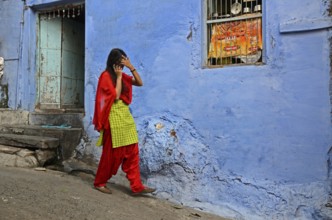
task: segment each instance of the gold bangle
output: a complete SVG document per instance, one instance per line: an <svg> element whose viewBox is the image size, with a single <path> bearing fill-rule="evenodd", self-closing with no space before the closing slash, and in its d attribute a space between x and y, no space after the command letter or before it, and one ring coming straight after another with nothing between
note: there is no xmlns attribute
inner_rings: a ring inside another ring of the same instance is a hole
<svg viewBox="0 0 332 220"><path fill-rule="evenodd" d="M136 69L132 69L134 70L129 70L132 72L136 71Z"/></svg>

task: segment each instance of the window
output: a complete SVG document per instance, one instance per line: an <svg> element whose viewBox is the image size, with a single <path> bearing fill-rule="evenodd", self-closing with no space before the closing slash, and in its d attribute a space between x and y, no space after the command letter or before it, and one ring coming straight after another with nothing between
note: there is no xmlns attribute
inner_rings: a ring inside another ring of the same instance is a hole
<svg viewBox="0 0 332 220"><path fill-rule="evenodd" d="M205 0L206 20L206 37L207 41L205 50L207 51L205 58L205 63L208 67L212 67L236 65L246 65L262 63L263 42L262 37L262 0Z"/></svg>

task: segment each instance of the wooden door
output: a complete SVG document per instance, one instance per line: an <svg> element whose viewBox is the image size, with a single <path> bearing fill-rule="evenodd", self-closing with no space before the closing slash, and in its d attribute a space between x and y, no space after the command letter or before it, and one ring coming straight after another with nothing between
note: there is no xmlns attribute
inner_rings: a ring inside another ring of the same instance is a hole
<svg viewBox="0 0 332 220"><path fill-rule="evenodd" d="M74 109L83 108L84 102L84 53L85 49L84 42L84 23L77 22L76 20L63 17L50 18L46 15L40 15L39 26L39 47L38 62L39 66L38 77L38 93L37 108L44 109Z"/></svg>
<svg viewBox="0 0 332 220"><path fill-rule="evenodd" d="M39 98L37 106L41 109L59 109L60 107L61 76L62 69L61 60L61 55L62 27L62 18L57 18L49 20L46 15L40 15L39 26L39 52L38 56L39 60L38 83L38 98Z"/></svg>

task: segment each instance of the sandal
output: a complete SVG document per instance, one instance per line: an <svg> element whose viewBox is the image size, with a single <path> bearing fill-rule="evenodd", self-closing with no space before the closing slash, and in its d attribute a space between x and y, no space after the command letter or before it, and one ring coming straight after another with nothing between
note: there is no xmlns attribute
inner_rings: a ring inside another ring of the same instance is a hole
<svg viewBox="0 0 332 220"><path fill-rule="evenodd" d="M102 187L95 187L95 189L101 192L108 194L112 194L112 191L105 186L100 186Z"/></svg>
<svg viewBox="0 0 332 220"><path fill-rule="evenodd" d="M156 189L154 188L145 187L142 191L138 192L134 192L131 194L135 196L136 195L140 195L145 194L152 193L156 191Z"/></svg>

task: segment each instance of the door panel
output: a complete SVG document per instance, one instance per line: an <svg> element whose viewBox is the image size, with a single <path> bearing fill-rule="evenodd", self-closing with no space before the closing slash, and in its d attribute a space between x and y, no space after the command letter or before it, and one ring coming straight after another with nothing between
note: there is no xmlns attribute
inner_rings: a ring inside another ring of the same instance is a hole
<svg viewBox="0 0 332 220"><path fill-rule="evenodd" d="M40 45L39 62L39 100L40 108L60 108L60 96L61 60L59 59L61 56L61 19L52 19L52 22L49 21L46 16L41 15L40 19L39 38Z"/></svg>
<svg viewBox="0 0 332 220"><path fill-rule="evenodd" d="M84 36L84 24L78 22L74 20L68 20L63 23L63 40L62 46L63 52L62 61L61 98L61 102L62 106L68 108L72 108L83 107L84 93L84 87L79 85L84 85L84 66Z"/></svg>

